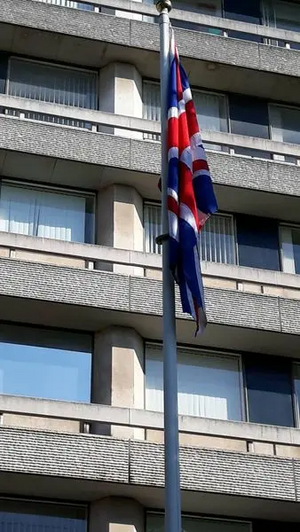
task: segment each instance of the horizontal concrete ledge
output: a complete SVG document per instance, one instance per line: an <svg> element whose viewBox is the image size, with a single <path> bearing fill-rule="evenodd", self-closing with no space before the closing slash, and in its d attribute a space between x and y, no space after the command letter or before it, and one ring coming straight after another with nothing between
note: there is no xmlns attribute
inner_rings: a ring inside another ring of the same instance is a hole
<svg viewBox="0 0 300 532"><path fill-rule="evenodd" d="M0 395L0 412L14 414L76 421L104 423L135 428L163 430L164 426L163 414L144 410L116 407L104 405L67 402L9 395ZM292 445L300 446L300 430L295 428L288 428L257 424L200 418L179 415L179 429L181 433L203 435L247 441L256 441L275 444Z"/></svg>
<svg viewBox="0 0 300 532"><path fill-rule="evenodd" d="M51 255L52 254L68 257L77 258L92 262L102 261L111 264L119 264L149 269L160 270L162 267L161 255L103 246L88 244L84 244L73 242L69 242L4 232L0 232L0 247L38 252ZM255 283L262 285L267 285L300 289L300 276L281 272L210 262L201 262L202 272L204 276L237 281Z"/></svg>
<svg viewBox="0 0 300 532"><path fill-rule="evenodd" d="M272 39L285 41L289 42L300 43L300 35L296 32L248 23L217 17L200 14L194 12L181 10L173 8L170 14L170 18L179 21L190 22L194 24L198 24L202 26L216 28L226 31L234 31ZM83 3L91 4L95 6L102 7L123 11L128 13L146 15L153 17L158 16L158 12L154 6L144 4L140 2L129 0L83 0Z"/></svg>
<svg viewBox="0 0 300 532"><path fill-rule="evenodd" d="M21 112L28 112L45 114L60 118L69 119L117 128L130 130L136 132L159 134L161 130L161 126L160 122L114 114L106 112L77 108L55 104L48 103L1 94L0 95L0 107L19 110ZM295 144L291 144L248 136L214 131L210 131L202 130L202 137L204 142L214 144L218 144L222 146L252 149L261 152L284 155L288 155L300 158L300 146ZM19 118L8 116L2 117L9 120L18 120ZM72 126L53 124L56 126L63 127L68 129Z"/></svg>

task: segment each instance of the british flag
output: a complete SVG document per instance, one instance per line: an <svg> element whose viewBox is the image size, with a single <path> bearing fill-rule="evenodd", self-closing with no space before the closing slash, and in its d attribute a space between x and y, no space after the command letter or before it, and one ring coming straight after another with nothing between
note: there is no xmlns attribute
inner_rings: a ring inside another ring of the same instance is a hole
<svg viewBox="0 0 300 532"><path fill-rule="evenodd" d="M197 117L188 80L186 73L181 65L173 34L172 34L170 50L170 72L168 100L168 203L170 266L175 279L179 286L183 311L191 315L195 319L197 326L196 334L203 331L206 325L206 314L200 265L199 244L199 233L210 215L216 212L218 208L203 144L198 124Z"/></svg>

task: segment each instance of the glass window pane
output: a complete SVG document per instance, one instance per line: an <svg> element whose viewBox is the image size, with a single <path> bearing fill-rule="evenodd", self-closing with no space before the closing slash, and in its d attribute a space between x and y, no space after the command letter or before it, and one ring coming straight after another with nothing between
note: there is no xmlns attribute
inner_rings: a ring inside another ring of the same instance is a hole
<svg viewBox="0 0 300 532"><path fill-rule="evenodd" d="M295 109L276 106L271 105L270 108L270 114L272 139L275 140L285 142L287 143L300 144L300 109Z"/></svg>
<svg viewBox="0 0 300 532"><path fill-rule="evenodd" d="M45 102L80 108L97 109L97 74L89 71L85 71L48 64L12 58L10 61L10 65L8 89L8 94L19 97L32 99ZM39 113L34 113L30 112L25 114L26 118L51 122L74 127L91 127L83 122L62 118L49 116Z"/></svg>
<svg viewBox="0 0 300 532"><path fill-rule="evenodd" d="M91 242L92 237L91 210L90 199L83 195L72 193L62 192L57 189L50 190L46 188L18 186L13 184L2 183L0 190L0 230L2 231L46 238L50 238L67 241L84 242Z"/></svg>
<svg viewBox="0 0 300 532"><path fill-rule="evenodd" d="M250 523L240 521L230 521L228 520L224 521L216 519L211 519L192 517L182 517L182 528L183 532L251 532ZM163 515L149 514L147 516L147 532L164 532L164 519Z"/></svg>
<svg viewBox="0 0 300 532"><path fill-rule="evenodd" d="M203 261L231 264L236 264L235 237L232 217L218 214L210 217L201 231L199 236L200 250L200 259Z"/></svg>
<svg viewBox="0 0 300 532"><path fill-rule="evenodd" d="M226 110L226 103L225 96L221 95L193 89L193 98L197 115L199 126L201 130L216 131L221 131L228 132L228 122ZM145 81L143 84L143 119L160 121L161 116L160 99L160 87L158 83ZM209 145L208 148L219 150L222 148L216 145ZM146 134L145 138L157 139L158 136Z"/></svg>
<svg viewBox="0 0 300 532"><path fill-rule="evenodd" d="M145 251L148 253L155 253L162 254L162 247L156 244L156 239L161 233L161 209L159 205L146 204L144 208L144 241Z"/></svg>
<svg viewBox="0 0 300 532"><path fill-rule="evenodd" d="M91 363L92 341L91 335L18 326L0 325L0 393L71 401L90 402Z"/></svg>
<svg viewBox="0 0 300 532"><path fill-rule="evenodd" d="M24 530L39 532L85 532L86 528L86 509L83 507L78 507L70 505L55 504L49 503L40 503L36 501L21 501L2 499L0 502L0 528L2 532L17 532Z"/></svg>
<svg viewBox="0 0 300 532"><path fill-rule="evenodd" d="M201 231L199 236L200 258L203 261L215 262L229 264L236 264L236 248L234 226L232 216L217 214L208 219L204 227ZM144 227L145 251L152 253L161 253L161 246L156 245L156 239L161 233L161 219L160 206L156 205L146 204L144 210Z"/></svg>
<svg viewBox="0 0 300 532"><path fill-rule="evenodd" d="M291 227L287 226L282 226L280 229L281 238L282 254L283 271L287 273L293 273L300 274L300 228Z"/></svg>
<svg viewBox="0 0 300 532"><path fill-rule="evenodd" d="M179 414L219 419L242 420L241 378L238 357L211 355L202 352L178 350L178 392ZM162 352L160 347L148 346L146 352L146 406L147 410L163 411L163 373Z"/></svg>
<svg viewBox="0 0 300 532"><path fill-rule="evenodd" d="M266 357L262 360L254 355L245 356L245 368L248 399L249 421L257 423L285 426L294 426L292 402L292 376L291 361L272 357Z"/></svg>

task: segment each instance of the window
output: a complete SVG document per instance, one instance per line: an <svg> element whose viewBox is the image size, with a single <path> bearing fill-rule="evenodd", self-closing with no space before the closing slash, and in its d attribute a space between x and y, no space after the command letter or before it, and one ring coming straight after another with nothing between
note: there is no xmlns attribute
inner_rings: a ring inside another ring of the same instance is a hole
<svg viewBox="0 0 300 532"><path fill-rule="evenodd" d="M280 229L281 253L282 257L282 268L284 272L289 273L296 274L300 274L300 227L285 226L281 226Z"/></svg>
<svg viewBox="0 0 300 532"><path fill-rule="evenodd" d="M243 406L241 384L240 358L236 356L211 354L195 350L178 349L178 393L179 413L185 415L230 420L243 420ZM146 409L161 412L163 408L163 372L162 347L148 344L146 348Z"/></svg>
<svg viewBox="0 0 300 532"><path fill-rule="evenodd" d="M187 2L174 0L172 3L174 9L176 9L193 12L210 16L222 17L222 5L221 0L190 0ZM175 20L171 21L173 26L186 29L205 32L217 35L223 35L222 30L211 27L204 26L190 22L186 22L183 20Z"/></svg>
<svg viewBox="0 0 300 532"><path fill-rule="evenodd" d="M202 130L228 132L228 119L226 107L226 99L224 95L201 91L193 89L193 98L197 114L199 126ZM161 117L160 96L160 87L158 83L145 81L143 84L143 119L160 121ZM211 149L220 150L220 146L210 144L212 145L205 145ZM147 138L157 138L157 134L156 136L147 135Z"/></svg>
<svg viewBox="0 0 300 532"><path fill-rule="evenodd" d="M236 222L238 247L239 265L244 266L269 270L280 271L280 258L279 249L278 226L278 222L271 219L245 215L236 215Z"/></svg>
<svg viewBox="0 0 300 532"><path fill-rule="evenodd" d="M182 520L182 531L185 532L251 532L251 526L249 522L235 521L216 519L211 518L183 517ZM164 532L164 519L162 515L149 513L147 516L147 521L146 532Z"/></svg>
<svg viewBox="0 0 300 532"><path fill-rule="evenodd" d="M28 186L18 183L2 181L0 188L0 230L2 231L67 241L84 242L92 243L94 236L94 195L65 190L56 188L37 186Z"/></svg>
<svg viewBox="0 0 300 532"><path fill-rule="evenodd" d="M162 250L161 246L157 245L156 238L161 235L161 209L160 205L148 203L144 205L144 248L147 253L156 253L161 254Z"/></svg>
<svg viewBox="0 0 300 532"><path fill-rule="evenodd" d="M200 251L200 260L229 264L236 264L236 251L235 234L233 217L229 215L216 214L209 218L204 227L200 233L199 241ZM156 245L156 239L161 233L160 206L156 204L145 204L144 211L144 219L145 251L151 253L161 253L161 246Z"/></svg>
<svg viewBox="0 0 300 532"><path fill-rule="evenodd" d="M65 67L34 61L12 58L9 63L9 79L7 85L7 93L13 96L32 99L40 101L79 108L97 109L97 74L91 71ZM90 125L83 122L36 113L25 113L25 118L52 122L75 127L86 127L90 128Z"/></svg>
<svg viewBox="0 0 300 532"><path fill-rule="evenodd" d="M300 32L300 7L298 2L282 0L265 0L264 5L264 23L269 26L290 31ZM273 45L286 46L286 41L278 41L271 39L268 42ZM296 43L289 43L289 47L297 49L300 49L300 45Z"/></svg>
<svg viewBox="0 0 300 532"><path fill-rule="evenodd" d="M276 425L279 426L294 426L294 419L292 399L292 364L290 359L279 358L275 357L263 357L252 354L244 357L248 404L248 421L256 423Z"/></svg>
<svg viewBox="0 0 300 532"><path fill-rule="evenodd" d="M268 105L267 101L255 97L233 94L229 94L228 98L229 102L230 124L230 129L231 133L240 135L264 138L269 139L269 120ZM263 151L246 148L235 148L234 153L252 157L265 158L271 159L271 155L268 153Z"/></svg>
<svg viewBox="0 0 300 532"><path fill-rule="evenodd" d="M300 144L300 109L274 105L270 105L269 108L270 117L271 135L272 140L295 144ZM295 157L276 155L274 155L274 159L290 162L296 162Z"/></svg>
<svg viewBox="0 0 300 532"><path fill-rule="evenodd" d="M90 398L92 335L85 333L78 333L56 330L0 324L0 393L62 400L66 401L89 402Z"/></svg>
<svg viewBox="0 0 300 532"><path fill-rule="evenodd" d="M85 532L87 520L85 507L81 506L65 505L58 503L52 503L33 501L23 501L4 499L0 499L0 529L4 532L16 532L22 530L41 532Z"/></svg>

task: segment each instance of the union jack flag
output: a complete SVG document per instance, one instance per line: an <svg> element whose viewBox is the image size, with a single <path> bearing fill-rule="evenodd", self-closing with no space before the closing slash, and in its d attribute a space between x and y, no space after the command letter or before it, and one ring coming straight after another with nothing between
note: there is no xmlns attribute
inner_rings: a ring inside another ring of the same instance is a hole
<svg viewBox="0 0 300 532"><path fill-rule="evenodd" d="M203 293L203 286L200 266L199 243L199 233L209 216L216 212L218 208L203 144L199 128L195 109L187 76L181 64L175 42L173 32L170 47L170 72L168 100L168 203L170 266L175 279L179 286L183 311L191 315L195 319L197 326L196 334L203 331L206 325L205 303Z"/></svg>

